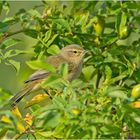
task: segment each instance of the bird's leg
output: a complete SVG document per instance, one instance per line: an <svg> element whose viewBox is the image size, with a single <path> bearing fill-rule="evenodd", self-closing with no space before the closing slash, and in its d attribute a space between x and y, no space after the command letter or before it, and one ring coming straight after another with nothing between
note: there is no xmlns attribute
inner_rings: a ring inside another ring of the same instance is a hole
<svg viewBox="0 0 140 140"><path fill-rule="evenodd" d="M49 91L49 88L48 90L44 88L43 87L43 91L50 97L51 100L52 98L52 97Z"/></svg>

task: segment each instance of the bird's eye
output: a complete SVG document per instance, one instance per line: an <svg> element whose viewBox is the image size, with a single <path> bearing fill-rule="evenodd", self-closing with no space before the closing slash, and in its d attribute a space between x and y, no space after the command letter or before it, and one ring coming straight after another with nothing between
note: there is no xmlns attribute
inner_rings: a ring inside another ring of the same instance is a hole
<svg viewBox="0 0 140 140"><path fill-rule="evenodd" d="M72 52L76 54L77 52L78 51L74 51Z"/></svg>

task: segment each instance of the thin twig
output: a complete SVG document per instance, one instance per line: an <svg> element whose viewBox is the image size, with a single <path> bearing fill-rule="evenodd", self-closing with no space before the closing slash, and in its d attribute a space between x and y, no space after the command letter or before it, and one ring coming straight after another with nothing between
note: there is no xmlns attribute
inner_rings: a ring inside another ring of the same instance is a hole
<svg viewBox="0 0 140 140"><path fill-rule="evenodd" d="M22 29L17 31L9 33L8 32L4 33L4 35L0 37L0 43L2 43L2 41L11 36L21 33L26 31L30 31L30 29Z"/></svg>
<svg viewBox="0 0 140 140"><path fill-rule="evenodd" d="M17 31L9 33L8 34L6 37L9 37L16 34L21 33L25 31L28 31L24 29L22 29Z"/></svg>

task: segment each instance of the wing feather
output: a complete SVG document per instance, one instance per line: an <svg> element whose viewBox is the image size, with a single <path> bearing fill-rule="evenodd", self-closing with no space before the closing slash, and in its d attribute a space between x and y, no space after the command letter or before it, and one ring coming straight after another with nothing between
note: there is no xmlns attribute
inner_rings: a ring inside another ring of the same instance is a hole
<svg viewBox="0 0 140 140"><path fill-rule="evenodd" d="M46 77L51 73L45 70L39 70L37 71L30 76L25 82L24 80L24 83L28 83L28 82L37 80L46 78Z"/></svg>

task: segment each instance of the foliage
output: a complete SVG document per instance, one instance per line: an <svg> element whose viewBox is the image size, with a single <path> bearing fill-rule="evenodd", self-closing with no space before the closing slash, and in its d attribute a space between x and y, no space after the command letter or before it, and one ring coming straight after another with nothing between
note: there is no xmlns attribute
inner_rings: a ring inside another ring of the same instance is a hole
<svg viewBox="0 0 140 140"><path fill-rule="evenodd" d="M21 63L14 59L18 55L29 52L13 49L15 45L22 41L12 37L14 35L22 32L26 35L36 39L38 43L34 46L34 56L25 63L32 69L44 68L54 72L54 69L47 65L45 67L43 60L50 55L58 53L60 48L72 43L81 45L89 52L84 59L84 64L81 77L71 82L65 81L63 78L67 72L67 68L63 65L60 69L60 75L55 74L51 76L42 84L43 88L47 88L49 94L42 93L41 91L31 99L24 100L25 105L20 108L20 112L17 107L11 111L9 110L1 111L0 132L0 138L4 137L16 139L21 138L37 139L56 138L63 138L74 139L78 138L82 139L86 138L112 138L119 139L140 138L139 130L140 128L140 111L139 113L140 104L139 99L134 100L131 96L132 85L140 82L140 67L139 63L140 59L140 22L139 15L140 3L135 1L120 1L116 2L106 1L96 1L80 2L76 1L66 2L53 1L53 2L42 1L43 14L39 11L37 6L27 11L24 9L20 9L13 17L5 17L0 23L0 62L13 66L18 73ZM1 106L5 100L11 97L11 93L5 89L0 88L0 93L1 95L0 102ZM0 3L0 13L4 10L7 12L11 11L8 3L4 1ZM13 25L18 24L20 25L20 29L15 31L11 31ZM135 107L133 102L136 102Z"/></svg>

